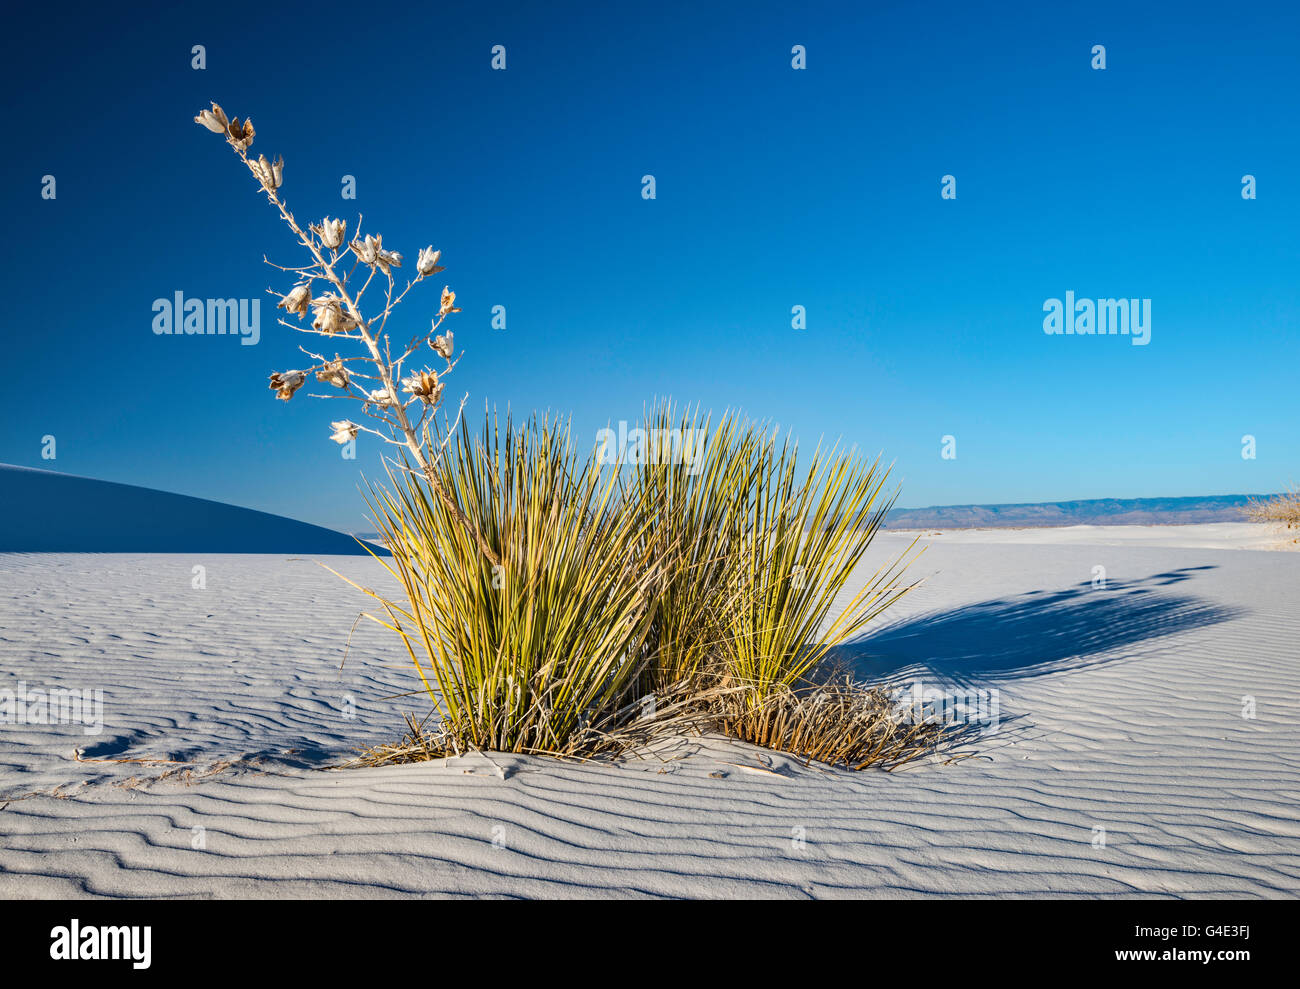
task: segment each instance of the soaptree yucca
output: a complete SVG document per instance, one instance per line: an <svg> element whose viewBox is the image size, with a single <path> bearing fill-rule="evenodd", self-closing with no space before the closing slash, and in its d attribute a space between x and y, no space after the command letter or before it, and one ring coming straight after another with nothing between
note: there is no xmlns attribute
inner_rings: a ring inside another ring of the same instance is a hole
<svg viewBox="0 0 1300 989"><path fill-rule="evenodd" d="M656 655L652 680L661 687L706 672L749 685L759 695L775 684L792 684L908 589L896 580L907 562L905 558L876 572L859 590L840 603L842 592L878 531L893 501L882 494L888 471L846 452L818 450L801 472L793 443L777 445L773 431L729 413L713 428L710 418L688 412L678 417L666 402L651 409L644 434L651 438L649 452L630 467L626 498L628 508L645 515L646 555L658 563L660 578L651 637ZM693 455L688 459L656 456L668 435Z"/></svg>
<svg viewBox="0 0 1300 989"><path fill-rule="evenodd" d="M775 688L794 686L835 648L858 633L871 620L911 588L898 580L911 559L906 553L865 576L859 589L840 600L895 499L881 494L889 472L846 451L816 449L804 468L799 467L797 445L764 435L744 448L755 480L744 505L729 600L725 668L731 681L747 686L749 699L756 704Z"/></svg>
<svg viewBox="0 0 1300 989"><path fill-rule="evenodd" d="M329 438L343 445L376 437L385 451L385 483L370 486L370 504L391 558L377 556L401 593L360 588L379 604L370 616L398 634L438 715L430 731L412 721L408 744L384 747L377 759L399 760L471 749L583 755L614 749L657 732L718 725L741 738L857 765L887 760L897 748L876 695L839 692L823 738L816 739L817 708L804 699L804 679L827 654L908 589L897 581L902 561L880 568L853 594L846 590L892 502L881 494L888 472L844 452L818 452L800 469L796 447L729 413L714 426L710 417L660 404L647 417L648 433L670 438L668 448L612 469L601 454L577 455L566 429L546 419L502 424L490 416L477 436L458 413L452 424L442 412L446 381L459 361L452 333L439 330L458 307L445 285L427 328L396 336L388 322L414 287L444 270L432 245L420 250L404 287L395 274L406 260L374 234L332 218L300 225L282 197L284 159L249 156L255 133L250 120L229 119L216 103L194 119L223 138L308 255L304 265L271 265L286 277L283 326L351 351L330 356L303 345L304 367L272 373L269 387L286 402L313 378L333 397L352 401L361 421L334 420Z"/></svg>
<svg viewBox="0 0 1300 989"><path fill-rule="evenodd" d="M645 673L649 689L659 690L717 672L736 601L734 575L739 565L742 526L757 474L756 442L753 430L733 414L726 414L714 428L710 417L688 410L678 417L670 403L659 403L648 412L645 432L651 448L626 471L625 509L642 514L646 556L657 564L659 576L650 640L655 660ZM673 444L689 456L660 456Z"/></svg>
<svg viewBox="0 0 1300 989"><path fill-rule="evenodd" d="M646 416L650 450L629 469L627 507L644 515L645 555L657 565L658 583L649 638L652 660L644 677L650 689L661 691L686 683L714 688L708 702L715 729L756 744L854 768L902 765L936 743L946 734L934 725L909 723L900 717L884 691L847 680L831 685L822 666L830 651L852 637L911 587L899 579L913 558L909 550L873 571L858 572L893 500L882 493L889 472L844 451L817 451L801 470L794 444L777 444L774 431L727 414L715 428L697 413L677 417L666 403ZM691 459L658 457L670 435Z"/></svg>
<svg viewBox="0 0 1300 989"><path fill-rule="evenodd" d="M388 487L373 487L372 509L392 558L384 562L405 592L402 601L380 597L386 624L399 634L441 716L439 731L448 749L478 748L512 752L577 753L599 746L601 736L636 721L643 713L637 705L637 680L647 662L647 642L659 572L645 554L644 516L624 510L616 497L617 477L573 452L567 432L552 422L532 420L521 428L491 419L477 440L463 423L438 465L437 480L507 565L494 565L481 553L473 536L415 472L391 472Z"/></svg>

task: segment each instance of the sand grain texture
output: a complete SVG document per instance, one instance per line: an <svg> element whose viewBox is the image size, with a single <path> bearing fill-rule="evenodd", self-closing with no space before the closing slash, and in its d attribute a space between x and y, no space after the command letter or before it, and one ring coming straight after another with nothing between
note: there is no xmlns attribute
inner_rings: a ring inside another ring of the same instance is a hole
<svg viewBox="0 0 1300 989"><path fill-rule="evenodd" d="M693 740L617 764L565 764L542 758L495 756L510 772L504 782L479 758L377 769L322 770L359 746L395 737L402 710L428 710L418 697L391 698L416 686L399 644L363 622L341 672L343 643L362 602L357 592L310 562L268 556L0 554L0 686L103 688L105 730L88 737L78 725L0 725L0 895L200 897L546 896L791 897L964 895L989 896L1294 897L1300 888L1300 554L1090 542L934 540L915 570L929 579L843 658L865 675L999 690L1002 725L969 748L979 757L895 773L834 771L723 739ZM329 560L366 583L385 579L374 560ZM184 759L185 766L75 761L78 747L91 759ZM910 543L911 535L887 532L874 547L878 560ZM193 566L205 566L207 589L192 588ZM1107 588L1092 587L1095 566L1106 567ZM1255 698L1256 718L1242 717L1245 696Z"/></svg>

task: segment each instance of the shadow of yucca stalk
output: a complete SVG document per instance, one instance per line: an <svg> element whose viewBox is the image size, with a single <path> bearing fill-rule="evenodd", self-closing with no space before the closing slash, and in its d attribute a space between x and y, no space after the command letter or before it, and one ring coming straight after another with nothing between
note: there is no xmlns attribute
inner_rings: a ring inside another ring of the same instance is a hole
<svg viewBox="0 0 1300 989"><path fill-rule="evenodd" d="M660 405L647 418L660 431L706 431L697 462L649 457L622 469L602 470L599 457L575 455L566 427L534 418L520 427L491 417L477 439L463 423L439 462L441 484L505 563L490 565L467 528L428 491L425 477L412 470L390 470L387 487L371 486L371 507L393 560L380 560L406 592L400 603L369 590L387 617L369 616L399 634L434 704L438 719L430 730L412 720L405 740L367 752L362 762L406 761L477 749L576 756L618 751L666 733L711 729L792 753L853 766L900 764L939 740L933 728L902 729L881 692L841 683L812 693L804 678L825 656L908 589L896 582L903 560L879 570L838 614L833 607L893 501L880 497L887 471L836 452L813 457L806 471L796 471L794 445L778 445L762 428L727 414L714 429L709 418Z"/></svg>

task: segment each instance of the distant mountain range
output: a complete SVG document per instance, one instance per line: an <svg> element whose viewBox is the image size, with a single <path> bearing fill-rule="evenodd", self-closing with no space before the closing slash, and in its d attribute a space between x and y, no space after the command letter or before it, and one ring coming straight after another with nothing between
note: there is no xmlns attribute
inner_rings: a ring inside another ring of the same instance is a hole
<svg viewBox="0 0 1300 989"><path fill-rule="evenodd" d="M1028 504L961 505L892 510L886 518L886 527L892 529L1046 527L1051 526L1185 524L1215 522L1246 521L1243 510L1251 498L1266 498L1270 495L1236 495L1122 499L1099 499Z"/></svg>
<svg viewBox="0 0 1300 989"><path fill-rule="evenodd" d="M0 464L0 550L9 552L266 553L352 555L366 552L351 536L319 526L237 506L135 486L36 469Z"/></svg>

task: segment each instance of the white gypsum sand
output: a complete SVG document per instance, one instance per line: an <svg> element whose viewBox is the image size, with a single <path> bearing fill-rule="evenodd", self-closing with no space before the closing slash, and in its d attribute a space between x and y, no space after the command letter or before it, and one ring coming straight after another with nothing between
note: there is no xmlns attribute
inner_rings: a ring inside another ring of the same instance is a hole
<svg viewBox="0 0 1300 989"><path fill-rule="evenodd" d="M936 537L913 570L927 582L888 612L861 649L843 657L865 675L998 692L999 729L962 747L975 756L947 766L928 761L898 773L834 771L744 744L694 739L639 759L585 764L494 754L507 779L480 757L374 769L322 770L359 747L399 736L401 711L427 712L418 684L398 641L363 621L341 672L343 644L364 599L312 562L258 556L0 555L0 690L103 689L103 731L89 736L82 725L0 725L0 896L389 896L393 895L793 897L963 895L1214 896L1291 897L1300 889L1300 691L1300 554L1107 544L1109 536L1062 545L1059 530L1022 530L1013 543ZM328 563L367 584L387 579L372 559L331 558ZM884 533L872 550L876 561L897 553L914 534ZM74 748L88 759L171 759L185 763L76 762ZM194 565L206 567L206 589L192 587Z"/></svg>
<svg viewBox="0 0 1300 989"><path fill-rule="evenodd" d="M1181 525L1080 525L1053 527L930 528L910 531L936 541L963 543L1074 544L1121 546L1176 547L1190 549L1239 549L1293 551L1300 550L1300 531L1286 529L1281 525L1246 522L1219 522Z"/></svg>

